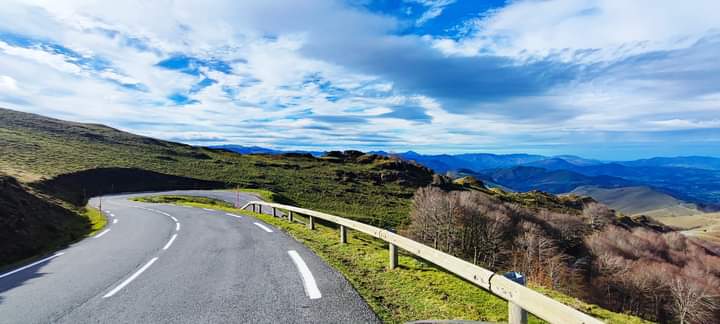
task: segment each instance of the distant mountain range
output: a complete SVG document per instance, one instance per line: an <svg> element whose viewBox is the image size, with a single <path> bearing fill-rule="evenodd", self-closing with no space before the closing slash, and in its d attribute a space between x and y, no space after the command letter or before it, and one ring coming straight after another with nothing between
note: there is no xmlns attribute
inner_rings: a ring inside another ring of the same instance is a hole
<svg viewBox="0 0 720 324"><path fill-rule="evenodd" d="M479 153L427 155L411 151L400 153L391 153L383 151L369 152L380 155L393 155L422 164L442 174L472 175L490 185L517 191L539 190L557 194L573 192L587 194L598 200L627 213L635 213L667 208L668 204L684 206L696 205L700 208L713 209L720 208L720 158L697 156L675 157L659 157L629 161L602 161L569 155L549 156L526 154L510 154L502 155L486 153ZM231 145L217 147L245 154L256 154L309 153L320 157L325 152L286 151ZM618 202L617 196L627 195L632 202ZM601 190L588 190L588 188L617 190L609 193ZM666 200L667 196L678 201Z"/></svg>
<svg viewBox="0 0 720 324"><path fill-rule="evenodd" d="M228 145L218 145L216 146L210 146L210 148L217 149L222 149L242 154L261 154L278 155L288 153L308 153L314 156L322 156L326 152L318 151L287 150L288 151L265 148L257 146Z"/></svg>

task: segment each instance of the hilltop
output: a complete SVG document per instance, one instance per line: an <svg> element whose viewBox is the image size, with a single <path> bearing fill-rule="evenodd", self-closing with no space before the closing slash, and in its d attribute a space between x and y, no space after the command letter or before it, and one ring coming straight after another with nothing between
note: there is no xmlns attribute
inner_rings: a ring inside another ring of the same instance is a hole
<svg viewBox="0 0 720 324"><path fill-rule="evenodd" d="M603 188L595 186L582 186L574 189L570 194L589 196L610 207L616 210L629 215L642 214L649 216L688 216L702 213L694 205L688 204L669 195L661 192L656 191L651 188L643 186L615 188Z"/></svg>
<svg viewBox="0 0 720 324"><path fill-rule="evenodd" d="M0 108L0 170L41 191L61 196L70 202L77 204L88 197L104 193L175 188L262 188L272 190L295 204L369 222L380 226L397 226L406 217L410 199L416 187L430 184L433 174L431 170L416 164L392 158L353 153L353 157L344 159L318 158L303 154L263 155L242 155L226 151L192 146L140 136L105 126L71 122Z"/></svg>

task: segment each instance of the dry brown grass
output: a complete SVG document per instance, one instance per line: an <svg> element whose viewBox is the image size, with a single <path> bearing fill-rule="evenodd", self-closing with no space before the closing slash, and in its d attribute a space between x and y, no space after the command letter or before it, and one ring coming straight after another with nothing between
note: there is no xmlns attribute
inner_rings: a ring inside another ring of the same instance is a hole
<svg viewBox="0 0 720 324"><path fill-rule="evenodd" d="M678 228L684 230L681 232L687 236L699 238L716 243L720 243L720 212L715 213L705 213L688 216L682 216L676 217L672 216L660 217L654 217L654 219L661 222L666 225Z"/></svg>

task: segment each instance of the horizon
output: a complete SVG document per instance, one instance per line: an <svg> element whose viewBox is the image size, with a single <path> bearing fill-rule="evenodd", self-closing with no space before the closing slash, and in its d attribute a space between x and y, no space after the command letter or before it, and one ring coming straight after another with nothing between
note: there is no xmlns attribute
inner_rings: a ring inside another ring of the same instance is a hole
<svg viewBox="0 0 720 324"><path fill-rule="evenodd" d="M281 149L328 151L337 148L367 151L415 151L424 154L459 154L464 153L572 155L605 161L626 161L646 158L695 156L720 157L720 61L714 59L720 51L720 2L703 0L680 3L673 1L533 1L405 0L401 1L347 0L277 1L246 3L224 0L201 2L194 1L97 3L90 1L9 0L0 13L0 106L72 121L103 124L141 135L199 146L238 145Z"/></svg>
<svg viewBox="0 0 720 324"><path fill-rule="evenodd" d="M576 157L585 159L596 160L600 162L623 162L657 158L716 158L720 159L720 155L714 155L710 154L704 155L670 155L666 156L660 155L652 155L644 157L625 159L608 160L573 154L561 154L549 155L537 153L529 153L525 151L502 153L481 150L471 151L443 152L419 151L411 149L390 150L363 150L351 148L336 148L318 149L290 147L270 147L258 145L226 144L214 145L204 146L206 145L194 145L200 147L207 147L211 148L227 146L233 146L247 148L267 149L286 152L298 151L307 152L319 152L323 153L333 151L357 150L367 153L378 152L382 152L390 154L397 154L416 153L422 155L448 155L477 154L489 154L502 156L507 155L538 155L550 158Z"/></svg>

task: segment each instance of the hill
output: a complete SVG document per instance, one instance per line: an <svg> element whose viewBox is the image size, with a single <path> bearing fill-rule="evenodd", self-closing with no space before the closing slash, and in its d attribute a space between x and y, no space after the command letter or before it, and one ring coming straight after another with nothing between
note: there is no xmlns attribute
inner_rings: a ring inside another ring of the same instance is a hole
<svg viewBox="0 0 720 324"><path fill-rule="evenodd" d="M472 171L478 177L507 168L509 173L515 173L511 169L522 166L540 168L551 171L567 171L590 177L608 177L619 178L634 186L646 186L681 200L696 204L701 209L707 211L720 210L720 158L696 156L684 157L660 157L630 161L600 161L569 155L548 156L525 154L514 154L502 155L479 153L448 155L425 155L410 151L405 153L398 153L394 155L405 159L415 161L443 174ZM552 191L562 187L574 189L575 183L608 187L604 182L609 179L594 179L600 182L589 179L578 181L579 177L566 172L565 177L571 177L574 181L564 186L558 183L550 188L547 184L533 183L537 178L517 179L516 183L527 182L528 186L514 188L508 183L498 183L514 190L524 190L531 187ZM491 178L484 177L483 180L493 182ZM564 175L556 174L551 177L561 177ZM533 178L535 173L526 173Z"/></svg>
<svg viewBox="0 0 720 324"><path fill-rule="evenodd" d="M482 175L501 185L511 188L518 191L524 191L539 190L557 194L571 191L577 187L590 185L606 187L619 187L632 185L632 182L620 178L602 175L600 176L587 176L576 172L565 170L549 170L536 167L518 166L512 168L500 169L483 172Z"/></svg>
<svg viewBox="0 0 720 324"><path fill-rule="evenodd" d="M641 186L614 188L602 188L595 186L580 186L569 193L573 194L590 197L616 210L629 215L642 214L653 217L672 216L687 216L702 213L691 204L688 204L669 195L656 191L649 187Z"/></svg>
<svg viewBox="0 0 720 324"><path fill-rule="evenodd" d="M210 146L209 148L216 149L222 149L233 152L241 154L263 154L280 155L290 153L310 154L317 157L323 156L325 152L315 151L289 150L291 151L270 149L257 146L230 145L229 145L218 145L214 146Z"/></svg>
<svg viewBox="0 0 720 324"><path fill-rule="evenodd" d="M641 185L648 186L682 200L708 207L709 210L720 201L720 171L679 167L655 166L629 166L619 163L607 163L598 165L581 167L572 170L582 174L591 176L610 175L630 181Z"/></svg>
<svg viewBox="0 0 720 324"><path fill-rule="evenodd" d="M87 218L82 217L50 197L39 195L21 184L14 178L0 174L0 227L0 266L25 258L45 252L69 242L77 240L85 233L90 231L91 225Z"/></svg>
<svg viewBox="0 0 720 324"><path fill-rule="evenodd" d="M387 157L357 156L345 159L329 158L317 158L300 154L270 155L242 155L230 152L186 145L135 135L105 126L64 121L6 109L0 109L0 170L38 190L53 194L63 192L62 196L74 203L93 195L123 191L160 189L158 184L172 178L180 188L231 188L240 187L269 189L285 197L288 201L305 207L334 213L342 216L359 219L381 226L397 226L405 219L409 206L409 199L417 187L427 185L432 181L432 171L422 166ZM104 168L107 172L91 171ZM148 177L148 171L156 176Z"/></svg>
<svg viewBox="0 0 720 324"><path fill-rule="evenodd" d="M672 167L689 168L713 170L720 170L720 158L697 156L687 156L685 157L656 157L648 159L642 159L633 161L619 162L622 164L627 166L660 167Z"/></svg>
<svg viewBox="0 0 720 324"><path fill-rule="evenodd" d="M422 164L430 168L439 173L445 173L449 171L457 171L461 169L466 169L476 171L488 169L505 168L547 159L543 156L527 154L511 154L503 155L484 153L471 153L452 155L447 154L431 155L420 154L412 151L391 154L383 151L373 152L374 153L386 156L391 155Z"/></svg>

